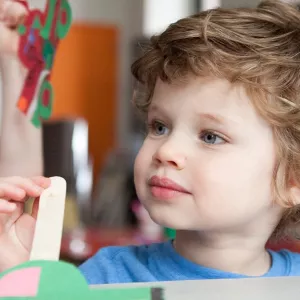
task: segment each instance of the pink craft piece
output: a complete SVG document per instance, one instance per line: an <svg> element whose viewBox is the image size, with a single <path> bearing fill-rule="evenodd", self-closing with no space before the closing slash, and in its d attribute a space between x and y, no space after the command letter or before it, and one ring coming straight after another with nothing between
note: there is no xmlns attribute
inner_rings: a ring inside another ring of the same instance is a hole
<svg viewBox="0 0 300 300"><path fill-rule="evenodd" d="M33 267L27 268L17 270L7 274L3 276L0 280L0 298L7 297L36 297L38 294L38 288L40 279L41 271L41 267Z"/></svg>

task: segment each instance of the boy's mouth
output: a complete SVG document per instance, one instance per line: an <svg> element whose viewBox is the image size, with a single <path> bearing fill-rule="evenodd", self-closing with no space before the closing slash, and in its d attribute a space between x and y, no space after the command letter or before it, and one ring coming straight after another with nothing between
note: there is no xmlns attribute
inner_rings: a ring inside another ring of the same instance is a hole
<svg viewBox="0 0 300 300"><path fill-rule="evenodd" d="M167 177L162 177L154 176L150 178L149 183L150 189L153 196L157 198L164 199L170 199L174 197L179 194L192 194L186 190L186 189Z"/></svg>

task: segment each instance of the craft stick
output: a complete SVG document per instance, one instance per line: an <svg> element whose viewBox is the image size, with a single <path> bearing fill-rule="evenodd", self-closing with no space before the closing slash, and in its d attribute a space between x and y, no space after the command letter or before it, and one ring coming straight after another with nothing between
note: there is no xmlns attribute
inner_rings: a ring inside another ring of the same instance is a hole
<svg viewBox="0 0 300 300"><path fill-rule="evenodd" d="M32 248L30 256L30 260L59 260L60 251L63 226L66 192L66 180L60 177L52 177L50 187L44 190L44 191L40 197L39 206Z"/></svg>

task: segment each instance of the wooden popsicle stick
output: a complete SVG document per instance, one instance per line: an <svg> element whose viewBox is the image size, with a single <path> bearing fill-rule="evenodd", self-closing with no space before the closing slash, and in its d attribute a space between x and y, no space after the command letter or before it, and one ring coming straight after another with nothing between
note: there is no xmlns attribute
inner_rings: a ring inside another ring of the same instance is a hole
<svg viewBox="0 0 300 300"><path fill-rule="evenodd" d="M45 189L40 197L36 224L32 248L30 256L30 260L59 260L60 251L63 227L64 212L65 208L66 190L66 182L64 178L60 177L51 177L51 184L49 188Z"/></svg>

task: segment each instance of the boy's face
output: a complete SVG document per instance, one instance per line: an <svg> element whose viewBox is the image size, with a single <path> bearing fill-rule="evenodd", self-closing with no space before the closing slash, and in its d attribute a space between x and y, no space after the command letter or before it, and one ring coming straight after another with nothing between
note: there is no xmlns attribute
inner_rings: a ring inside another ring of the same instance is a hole
<svg viewBox="0 0 300 300"><path fill-rule="evenodd" d="M275 161L275 147L271 128L256 112L249 98L242 87L233 86L225 80L209 78L190 77L187 83L169 85L160 81L157 82L148 116L149 132L137 157L135 165L135 183L139 198L155 221L164 226L187 230L233 230L244 231L263 230L267 225L273 228L279 220L280 208L273 204L271 184ZM174 186L174 182L181 187Z"/></svg>

